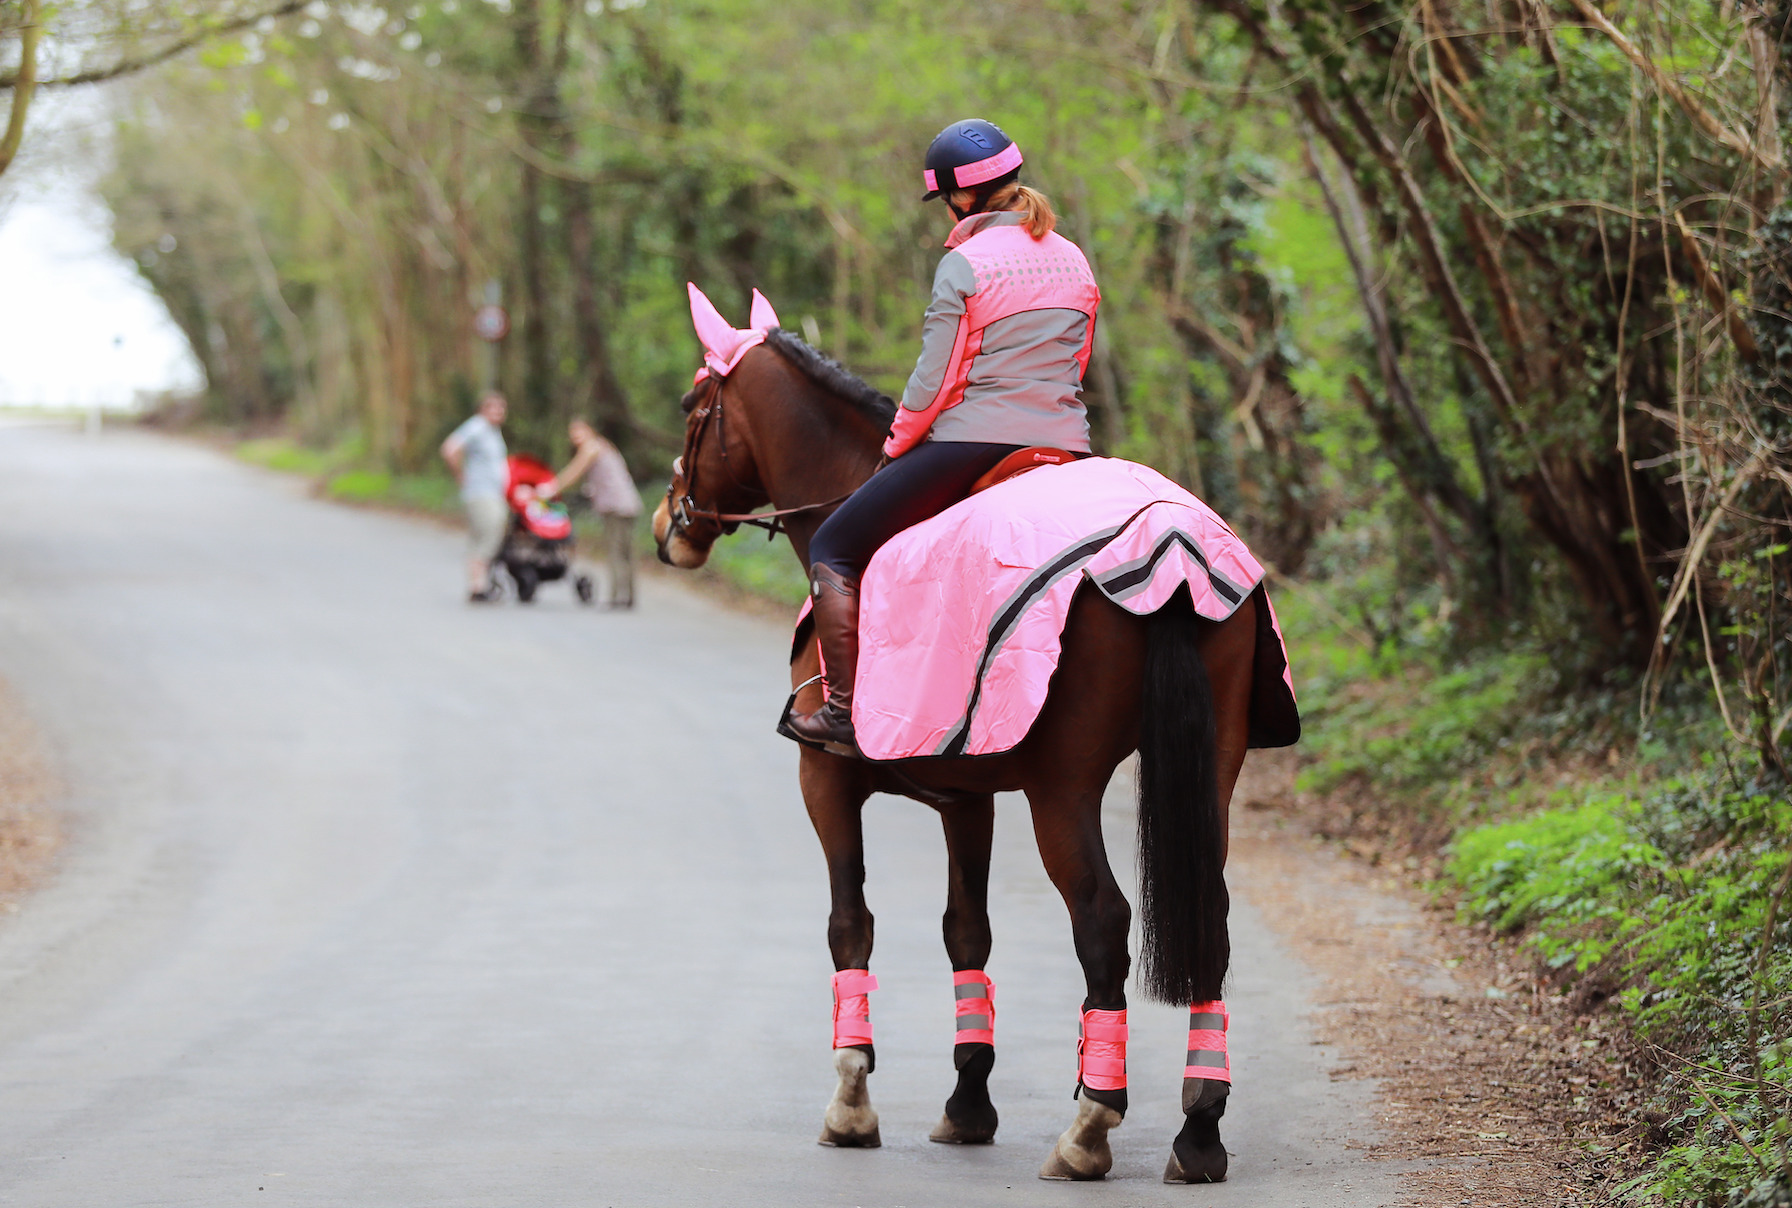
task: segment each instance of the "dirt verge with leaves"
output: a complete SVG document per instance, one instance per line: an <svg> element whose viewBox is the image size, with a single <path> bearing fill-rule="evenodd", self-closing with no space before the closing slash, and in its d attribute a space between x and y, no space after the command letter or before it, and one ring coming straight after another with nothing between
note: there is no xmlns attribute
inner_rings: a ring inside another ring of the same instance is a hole
<svg viewBox="0 0 1792 1208"><path fill-rule="evenodd" d="M63 836L53 808L59 790L41 736L6 683L0 680L0 913L14 913L24 895L43 879Z"/></svg>

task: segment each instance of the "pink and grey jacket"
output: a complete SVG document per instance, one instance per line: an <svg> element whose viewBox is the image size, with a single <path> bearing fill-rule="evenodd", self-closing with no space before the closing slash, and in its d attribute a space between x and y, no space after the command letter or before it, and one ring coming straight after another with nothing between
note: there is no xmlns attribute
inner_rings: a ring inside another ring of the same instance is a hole
<svg viewBox="0 0 1792 1208"><path fill-rule="evenodd" d="M924 320L921 356L909 380L883 452L897 458L924 439L1051 446L1075 451L1089 450L1089 427L1080 391L1092 344L1100 295L1086 258L1076 245L1053 232L1035 241L1023 226L1020 212L1005 211L972 215L959 223L948 237Z"/></svg>

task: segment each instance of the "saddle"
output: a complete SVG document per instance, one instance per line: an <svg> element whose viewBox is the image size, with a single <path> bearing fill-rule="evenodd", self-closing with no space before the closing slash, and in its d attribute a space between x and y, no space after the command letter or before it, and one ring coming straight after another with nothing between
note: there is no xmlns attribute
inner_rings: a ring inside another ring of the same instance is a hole
<svg viewBox="0 0 1792 1208"><path fill-rule="evenodd" d="M973 483L969 494L975 495L997 484L1044 465L1058 465L1090 457L1090 453L1074 452L1051 447L1037 446L1019 449L1005 457Z"/></svg>

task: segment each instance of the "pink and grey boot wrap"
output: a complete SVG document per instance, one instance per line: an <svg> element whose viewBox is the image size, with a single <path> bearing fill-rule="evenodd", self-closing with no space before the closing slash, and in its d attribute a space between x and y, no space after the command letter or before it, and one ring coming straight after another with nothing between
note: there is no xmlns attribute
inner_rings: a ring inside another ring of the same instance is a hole
<svg viewBox="0 0 1792 1208"><path fill-rule="evenodd" d="M833 1011L834 1049L873 1044L873 1033L869 1013L868 993L877 989L877 978L865 970L848 969L837 972L832 977L834 1004Z"/></svg>

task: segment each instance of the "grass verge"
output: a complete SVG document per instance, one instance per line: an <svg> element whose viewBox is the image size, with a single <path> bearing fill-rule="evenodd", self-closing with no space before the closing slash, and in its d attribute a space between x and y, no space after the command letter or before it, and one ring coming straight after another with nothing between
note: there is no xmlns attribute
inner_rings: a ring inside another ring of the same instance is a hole
<svg viewBox="0 0 1792 1208"><path fill-rule="evenodd" d="M232 447L237 458L273 470L301 475L316 482L320 495L340 502L390 507L445 516L457 516L461 510L455 481L444 471L400 474L366 468L361 462L363 452L355 442L346 442L322 451L281 436L241 441Z"/></svg>

